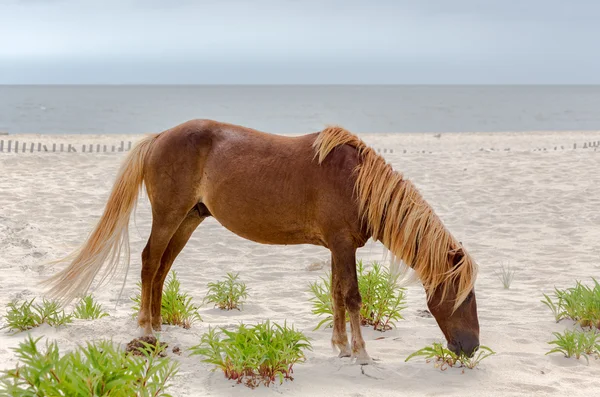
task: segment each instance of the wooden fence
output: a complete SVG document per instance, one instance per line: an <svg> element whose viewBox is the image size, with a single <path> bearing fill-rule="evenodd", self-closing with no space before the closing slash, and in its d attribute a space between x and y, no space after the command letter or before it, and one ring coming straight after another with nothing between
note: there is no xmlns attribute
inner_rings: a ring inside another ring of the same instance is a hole
<svg viewBox="0 0 600 397"><path fill-rule="evenodd" d="M78 152L78 147L80 152L85 153L100 153L123 152L131 150L132 146L132 141L120 141L120 144L115 145L99 144L73 144L59 143L45 144L38 142L26 142L15 140L0 140L0 153L21 153L46 152L50 153L61 152ZM600 149L600 141L588 141L580 145L577 143L573 143L572 150L583 149L592 149L596 151ZM543 147L535 147L530 151L548 151L567 150L572 149L570 145ZM381 154L394 153L394 149L390 148L374 148L376 152ZM485 148L481 147L479 151L510 151L510 148ZM419 150L407 151L405 148L401 153L432 153L431 151Z"/></svg>
<svg viewBox="0 0 600 397"><path fill-rule="evenodd" d="M93 144L77 144L79 145L61 143L45 144L38 142L24 142L16 140L8 140L0 140L0 153L23 153L46 152L54 153L55 152L78 152L77 148L80 148L80 153L96 153L119 152L129 151L132 147L132 141L121 141L119 145ZM379 153L393 153L394 149L380 148L374 149Z"/></svg>
<svg viewBox="0 0 600 397"><path fill-rule="evenodd" d="M0 140L0 153L19 153L48 152L52 153L57 152L77 152L79 147L81 153L94 153L122 152L131 150L132 145L132 141L128 141L126 146L126 141L121 141L119 145L95 144L82 144L80 145L61 143L44 144L39 142L26 142L15 140L13 145L13 140Z"/></svg>

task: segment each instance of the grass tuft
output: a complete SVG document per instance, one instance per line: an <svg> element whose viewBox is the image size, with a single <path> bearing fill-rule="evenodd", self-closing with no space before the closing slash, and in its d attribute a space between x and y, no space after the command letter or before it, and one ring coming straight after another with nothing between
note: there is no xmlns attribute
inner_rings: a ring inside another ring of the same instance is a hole
<svg viewBox="0 0 600 397"><path fill-rule="evenodd" d="M465 367L473 370L481 361L490 356L496 354L488 347L484 346L480 346L476 353L470 358L462 354L458 356L454 353L446 348L440 343L435 342L430 346L425 347L409 355L405 362L406 362L415 357L424 357L428 362L433 361L436 368L439 368L443 371L450 367Z"/></svg>
<svg viewBox="0 0 600 397"><path fill-rule="evenodd" d="M41 304L35 303L35 297L29 301L26 300L22 302L14 300L7 305L8 309L5 318L7 324L3 327L18 332L28 330L40 326L43 322L55 327L67 324L72 322L72 315L67 315L61 305L56 301L51 301L43 299Z"/></svg>
<svg viewBox="0 0 600 397"><path fill-rule="evenodd" d="M504 289L510 289L510 287L514 279L515 274L516 270L512 269L510 265L511 264L501 264L500 273L496 274L498 278L499 278L503 285Z"/></svg>
<svg viewBox="0 0 600 397"><path fill-rule="evenodd" d="M577 280L576 285L577 286L563 290L555 288L554 295L554 299L545 294L543 295L545 299L541 301L551 309L557 322L566 318L571 319L576 322L582 327L591 327L600 328L600 285L597 280L593 279L594 285L593 287L586 286Z"/></svg>
<svg viewBox="0 0 600 397"><path fill-rule="evenodd" d="M397 281L398 276L393 276L382 266L374 261L372 267L368 272L360 260L357 265L359 290L362 298L362 306L360 312L360 317L362 325L371 325L375 330L384 331L388 330L395 326L395 322L402 319L401 311L406 308L405 289L398 286ZM317 315L326 317L320 321L315 330L323 326L328 327L333 326L333 310L331 290L331 274L324 278L319 282L311 283L309 288L313 296L310 300L313 306L312 313Z"/></svg>
<svg viewBox="0 0 600 397"><path fill-rule="evenodd" d="M203 302L208 302L213 303L222 310L231 310L236 309L241 310L240 307L247 298L247 289L245 283L238 280L240 274L227 273L225 281L212 282L208 284L208 292Z"/></svg>
<svg viewBox="0 0 600 397"><path fill-rule="evenodd" d="M281 384L286 379L292 380L293 365L305 360L304 350L312 350L310 342L304 334L285 324L281 325L269 321L252 326L241 324L235 330L219 329L211 329L201 337L200 344L191 348L192 355L200 355L203 362L212 364L223 371L227 379L231 379L253 388L262 383L267 386L279 379Z"/></svg>
<svg viewBox="0 0 600 397"><path fill-rule="evenodd" d="M44 351L38 347L39 340L28 336L15 350L19 363L15 368L5 371L0 379L0 394L16 397L35 396L111 396L119 397L132 396L169 396L166 392L170 381L178 371L177 364L158 357L160 352L156 350L144 349L141 357L126 353L110 341L89 343L61 356L57 342L47 343Z"/></svg>
<svg viewBox="0 0 600 397"><path fill-rule="evenodd" d="M103 310L102 306L98 303L94 302L92 295L87 295L77 304L72 315L76 318L80 319L89 320L98 319L104 317L109 316L109 314Z"/></svg>
<svg viewBox="0 0 600 397"><path fill-rule="evenodd" d="M574 357L578 359L583 356L589 364L589 355L595 355L600 356L600 333L595 330L579 331L581 330L565 330L563 334L556 332L553 333L556 339L552 341L548 342L548 344L557 346L545 354L563 353L566 358Z"/></svg>
<svg viewBox="0 0 600 397"><path fill-rule="evenodd" d="M195 321L202 321L198 311L199 307L192 303L192 297L186 292L181 292L180 283L174 270L166 281L162 294L161 311L162 324L181 326L186 329L189 329ZM138 283L138 292L135 296L131 298L134 303L133 309L135 317L139 313L141 302L141 283Z"/></svg>

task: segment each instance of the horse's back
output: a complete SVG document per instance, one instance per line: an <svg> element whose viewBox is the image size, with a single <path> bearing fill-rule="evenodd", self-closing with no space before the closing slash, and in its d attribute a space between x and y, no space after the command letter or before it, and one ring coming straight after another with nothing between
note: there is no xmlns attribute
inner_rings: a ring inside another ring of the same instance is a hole
<svg viewBox="0 0 600 397"><path fill-rule="evenodd" d="M183 168L199 200L221 224L240 236L263 243L278 244L297 244L308 243L326 245L330 234L341 228L356 229L358 225L358 212L353 194L355 177L353 171L358 163L358 155L355 149L345 146L335 149L321 165L317 163L313 146L318 133L292 137L270 134L239 126L207 120L193 120L165 132L160 141L164 151L178 172Z"/></svg>

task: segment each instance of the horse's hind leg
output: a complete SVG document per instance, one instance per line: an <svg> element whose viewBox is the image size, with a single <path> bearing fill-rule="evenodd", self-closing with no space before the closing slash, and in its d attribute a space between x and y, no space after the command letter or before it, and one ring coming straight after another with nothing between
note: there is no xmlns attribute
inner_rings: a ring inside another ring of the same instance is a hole
<svg viewBox="0 0 600 397"><path fill-rule="evenodd" d="M331 284L333 303L333 326L332 345L340 350L338 357L351 357L351 350L348 342L348 338L346 328L346 309L344 301L342 269L335 265L335 258L332 254L332 286Z"/></svg>
<svg viewBox="0 0 600 397"><path fill-rule="evenodd" d="M167 211L153 210L153 219L151 233L147 244L142 253L142 262L141 281L142 281L140 310L138 318L138 324L142 329L143 335L152 335L152 313L151 309L153 281L160 266L163 255L171 239L179 227L185 217L187 210L179 211L175 210Z"/></svg>
<svg viewBox="0 0 600 397"><path fill-rule="evenodd" d="M338 240L331 247L334 268L333 273L337 273L342 285L341 289L343 294L345 306L349 313L351 326L352 338L351 348L357 364L369 364L371 360L365 348L365 343L362 336L359 312L362 304L360 293L358 287L355 252L357 248L348 240Z"/></svg>
<svg viewBox="0 0 600 397"><path fill-rule="evenodd" d="M190 211L177 230L171 239L162 257L160 266L154 277L152 284L152 301L151 305L152 319L152 328L156 331L160 331L162 323L161 314L162 293L165 280L174 261L186 244L196 228L206 218L207 214L202 213L195 208Z"/></svg>

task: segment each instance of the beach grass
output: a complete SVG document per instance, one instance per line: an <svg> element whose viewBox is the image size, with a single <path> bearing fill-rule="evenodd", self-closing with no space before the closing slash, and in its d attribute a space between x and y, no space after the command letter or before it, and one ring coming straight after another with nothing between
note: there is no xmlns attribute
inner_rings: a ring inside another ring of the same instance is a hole
<svg viewBox="0 0 600 397"><path fill-rule="evenodd" d="M231 379L253 388L261 384L268 386L278 380L281 384L285 379L292 380L293 366L305 360L304 351L312 349L308 338L301 332L296 330L285 323L281 325L268 321L254 325L241 324L234 329L213 328L203 335L199 344L191 348L192 355L200 355L203 362L215 365L217 369L221 369L227 379Z"/></svg>
<svg viewBox="0 0 600 397"><path fill-rule="evenodd" d="M208 291L206 297L204 298L204 302L211 303L223 310L231 310L236 309L241 310L242 305L248 296L246 284L239 280L239 274L227 273L225 280L208 283Z"/></svg>
<svg viewBox="0 0 600 397"><path fill-rule="evenodd" d="M38 346L41 338L34 339L29 335L14 351L19 362L15 368L5 371L0 379L0 394L14 397L39 396L166 396L172 378L177 374L178 365L166 358L159 358L160 350L140 349L139 355L124 352L119 346L110 341L89 342L71 352L61 354L57 342L47 343L44 350Z"/></svg>
<svg viewBox="0 0 600 397"><path fill-rule="evenodd" d="M576 286L562 290L555 287L554 297L544 294L544 298L543 303L550 308L557 322L563 319L570 319L576 322L582 327L591 327L600 328L600 284L596 279L592 279L594 285L591 287L583 284L579 281L576 281Z"/></svg>
<svg viewBox="0 0 600 397"><path fill-rule="evenodd" d="M73 314L74 318L89 320L98 319L109 315L102 307L99 303L95 302L92 295L87 295L82 299L81 299L75 307Z"/></svg>
<svg viewBox="0 0 600 397"><path fill-rule="evenodd" d="M36 303L34 298L25 301L13 300L7 304L7 312L5 316L6 325L3 327L17 332L25 331L39 326L45 322L51 326L56 327L67 324L72 322L73 316L65 313L59 302L50 300L43 299L41 304Z"/></svg>
<svg viewBox="0 0 600 397"><path fill-rule="evenodd" d="M362 306L360 312L361 324L373 326L374 330L383 331L391 329L397 321L403 319L401 311L406 308L406 302L405 289L397 285L397 276L392 276L387 269L377 262L373 262L371 268L367 270L362 261L358 261L357 268L359 289L362 300ZM309 289L311 293L312 313L319 316L325 316L314 329L318 329L323 326L328 327L333 326L333 312L331 288L331 273L319 281L311 283Z"/></svg>
<svg viewBox="0 0 600 397"><path fill-rule="evenodd" d="M447 369L449 367L465 367L471 369L473 369L479 365L481 361L495 354L497 354L487 346L480 346L479 348L472 357L468 357L463 354L458 355L444 347L442 343L436 342L429 346L427 346L409 355L405 361L406 362L416 357L424 357L429 362L434 362L434 366L443 370Z"/></svg>
<svg viewBox="0 0 600 397"><path fill-rule="evenodd" d="M562 333L554 332L555 339L547 343L556 346L545 354L562 353L566 358L574 357L578 359L583 356L589 364L589 356L595 355L600 356L600 333L594 329L589 330L566 330Z"/></svg>
<svg viewBox="0 0 600 397"><path fill-rule="evenodd" d="M192 324L197 321L202 321L200 314L198 312L199 307L192 302L192 297L186 292L181 292L181 285L176 273L173 271L166 280L162 295L161 308L161 312L162 324L180 326L186 329L191 328ZM136 295L130 299L135 303L132 308L134 312L133 316L137 316L139 312L141 303L141 283L138 283L138 291Z"/></svg>

